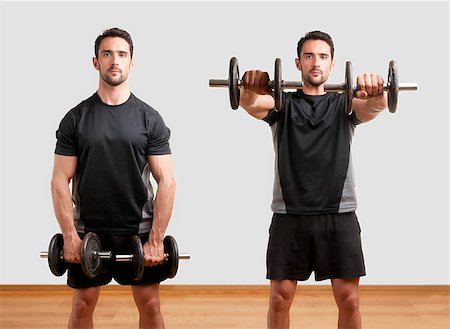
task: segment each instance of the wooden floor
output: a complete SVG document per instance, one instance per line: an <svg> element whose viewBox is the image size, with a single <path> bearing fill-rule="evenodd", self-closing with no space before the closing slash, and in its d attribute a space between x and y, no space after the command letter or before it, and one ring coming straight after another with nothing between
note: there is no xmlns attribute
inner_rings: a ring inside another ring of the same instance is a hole
<svg viewBox="0 0 450 329"><path fill-rule="evenodd" d="M231 329L235 328L250 329L265 328L269 292L267 286L168 286L161 286L162 311L167 329ZM364 329L450 329L450 299L448 286L419 286L403 287L361 286L361 309ZM71 305L71 291L64 287L34 286L0 286L0 328L37 328L42 329L66 327ZM329 287L321 286L299 286L291 311L291 328L325 329L336 328L337 314L336 307ZM138 328L138 317L134 302L128 287L109 286L103 288L94 316L95 328Z"/></svg>

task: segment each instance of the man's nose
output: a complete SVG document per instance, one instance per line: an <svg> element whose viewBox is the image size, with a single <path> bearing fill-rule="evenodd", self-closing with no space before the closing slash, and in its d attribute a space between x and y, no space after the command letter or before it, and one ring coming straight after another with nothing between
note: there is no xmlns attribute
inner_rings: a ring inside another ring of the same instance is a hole
<svg viewBox="0 0 450 329"><path fill-rule="evenodd" d="M111 66L117 66L118 64L118 57L117 55L113 53L111 56Z"/></svg>
<svg viewBox="0 0 450 329"><path fill-rule="evenodd" d="M313 56L312 63L312 64L314 67L318 67L320 66L320 62L318 57L317 56Z"/></svg>

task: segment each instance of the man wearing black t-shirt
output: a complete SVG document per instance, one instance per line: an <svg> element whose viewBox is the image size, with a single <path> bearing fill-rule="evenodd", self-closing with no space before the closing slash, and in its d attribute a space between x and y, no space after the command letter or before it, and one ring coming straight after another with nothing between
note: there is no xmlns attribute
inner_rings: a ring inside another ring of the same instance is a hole
<svg viewBox="0 0 450 329"><path fill-rule="evenodd" d="M358 76L357 83L360 88L352 102L352 113L345 112L345 95L325 92L323 86L334 66L334 45L329 35L318 30L306 34L298 43L296 65L302 75L303 89L296 92L283 93L283 106L277 112L274 108L275 103L268 85L269 77L267 73L255 70L246 72L243 77L244 88L240 94L240 105L253 117L266 121L272 129L275 154L275 174L272 205L273 215L267 252L267 278L271 280L271 290L268 317L268 328L289 328L289 312L295 293L298 281L306 281L314 270L316 280L331 279L334 295L339 311L338 327L342 329L361 328L361 318L359 310L359 277L366 275L360 237L360 228L356 215L356 200L351 153L351 141L356 125L373 119L387 107L387 96L383 89L384 81L380 75L367 73Z"/></svg>
<svg viewBox="0 0 450 329"><path fill-rule="evenodd" d="M125 30L114 28L106 31L96 39L95 46L94 68L99 71L99 86L97 92L68 112L62 120L56 133L57 138L51 187L54 210L64 238L64 259L69 263L67 284L73 288L72 312L69 321L69 328L93 328L93 312L100 293L100 286L107 284L114 278L120 284L131 285L134 298L140 314L139 328L164 328L164 322L160 309L159 284L164 278L157 266L164 261L163 238L172 212L175 189L171 151L169 145L170 132L159 113L130 93L127 77L133 65L133 41ZM142 279L133 280L133 271L130 264L117 264L105 262L105 266L95 278L89 278L83 273L80 263L81 238L88 232L94 232L99 235L104 250L127 253L131 235L138 235L143 243L146 268ZM155 196L150 181L151 174L159 186ZM72 194L68 187L72 180Z"/></svg>

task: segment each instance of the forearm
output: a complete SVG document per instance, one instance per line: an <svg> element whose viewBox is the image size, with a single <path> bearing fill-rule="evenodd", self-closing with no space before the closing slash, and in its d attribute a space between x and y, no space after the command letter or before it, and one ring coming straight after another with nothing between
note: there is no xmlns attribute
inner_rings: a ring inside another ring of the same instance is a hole
<svg viewBox="0 0 450 329"><path fill-rule="evenodd" d="M275 101L271 95L260 95L255 93L251 91L249 91L245 90L241 90L240 102L240 106L246 110L250 115L258 119L262 119L267 116L268 112L275 106Z"/></svg>
<svg viewBox="0 0 450 329"><path fill-rule="evenodd" d="M359 121L366 122L372 120L376 117L387 108L387 94L385 91L382 96L370 98L366 100L354 99L354 108L355 114Z"/></svg>
<svg viewBox="0 0 450 329"><path fill-rule="evenodd" d="M369 108L368 112L378 114L383 111L387 108L387 92L383 92L383 95L379 97L374 97L367 100L367 107Z"/></svg>
<svg viewBox="0 0 450 329"><path fill-rule="evenodd" d="M76 233L73 216L73 204L72 199L70 193L68 182L66 180L58 179L53 178L51 184L51 190L54 212L60 227L62 233L64 237L70 236Z"/></svg>
<svg viewBox="0 0 450 329"><path fill-rule="evenodd" d="M150 232L149 241L151 244L155 246L163 241L164 237L172 212L173 208L176 184L174 178L161 178L158 183L158 187L153 205L153 212L154 216L153 221L152 228Z"/></svg>

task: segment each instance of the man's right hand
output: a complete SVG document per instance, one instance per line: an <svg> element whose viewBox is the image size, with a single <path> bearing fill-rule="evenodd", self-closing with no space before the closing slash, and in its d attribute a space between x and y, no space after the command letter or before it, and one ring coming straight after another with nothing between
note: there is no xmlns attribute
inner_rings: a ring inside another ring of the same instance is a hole
<svg viewBox="0 0 450 329"><path fill-rule="evenodd" d="M268 73L263 71L257 70L252 70L250 71L246 71L242 79L244 85L244 89L247 90L252 91L257 94L262 95L266 95L271 94L271 90L269 87L269 77Z"/></svg>
<svg viewBox="0 0 450 329"><path fill-rule="evenodd" d="M271 91L269 87L269 73L257 70L253 70L251 71L247 71L242 78L242 83L245 87L240 89L240 94L239 105L245 108L251 107L256 101L259 95L270 95Z"/></svg>
<svg viewBox="0 0 450 329"><path fill-rule="evenodd" d="M70 234L66 236L64 236L64 251L63 249L64 260L69 263L80 263L81 261L81 255L82 241L79 237L77 233L73 233L75 234Z"/></svg>
<svg viewBox="0 0 450 329"><path fill-rule="evenodd" d="M243 86L245 87L240 89L240 100L239 105L247 111L252 116L258 119L262 119L267 116L268 113L275 105L274 99L271 94L271 89L269 86L269 76L267 72L256 70L252 70L250 71L246 71L242 79Z"/></svg>

